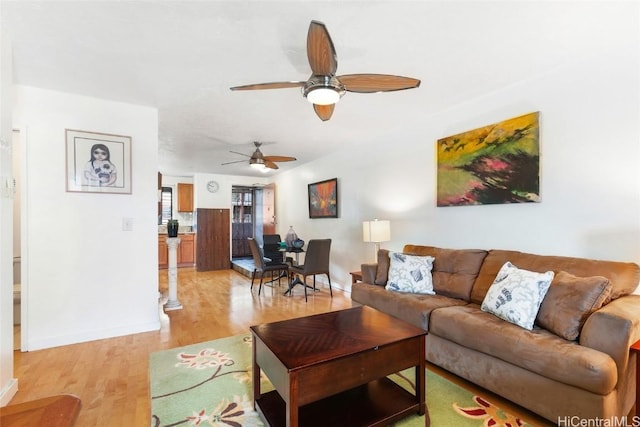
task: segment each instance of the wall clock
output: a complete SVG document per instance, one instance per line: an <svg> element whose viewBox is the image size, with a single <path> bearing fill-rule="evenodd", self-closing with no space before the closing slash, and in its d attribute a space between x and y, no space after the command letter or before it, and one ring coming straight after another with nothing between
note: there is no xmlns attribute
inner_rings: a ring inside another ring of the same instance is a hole
<svg viewBox="0 0 640 427"><path fill-rule="evenodd" d="M219 184L215 181L209 181L207 184L207 190L212 193L214 193L218 191L219 189Z"/></svg>

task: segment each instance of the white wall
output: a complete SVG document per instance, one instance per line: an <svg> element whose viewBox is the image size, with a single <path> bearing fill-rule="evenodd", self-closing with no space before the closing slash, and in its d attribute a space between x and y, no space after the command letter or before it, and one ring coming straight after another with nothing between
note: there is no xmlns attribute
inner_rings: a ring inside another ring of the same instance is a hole
<svg viewBox="0 0 640 427"><path fill-rule="evenodd" d="M361 221L375 218L391 220L392 240L381 246L400 251L406 242L452 248L512 249L538 253L640 262L640 118L639 16L637 3L616 4L614 13L605 13L588 5L574 14L546 15L549 26L564 29L554 36L554 41L573 54L566 56L559 67L543 68L533 77L466 101L447 110L429 115L421 107L400 123L380 129L377 140L363 141L356 148L335 153L277 176L279 213L281 220L278 230L283 236L291 224L302 239L332 237L332 282L349 287L348 271L359 270L360 263L373 261L373 244L362 242ZM540 111L541 177L541 203L436 208L436 141L441 138L534 111ZM339 219L308 219L307 184L334 177L339 179ZM598 23L600 28L583 38L573 38L572 27L585 18ZM487 54L487 62L477 66L499 71L501 61L512 61L512 56ZM470 27L457 29L471 35L476 31L488 31L480 14ZM517 15L517 8L508 8L502 18L508 21L525 19ZM530 39L532 35L513 32L502 36L514 38L512 45L519 46L518 38ZM544 58L545 52L522 44L521 49L530 49L531 58ZM430 95L428 79L419 90L424 91L425 105ZM580 3L571 3L576 8L583 8ZM467 70L471 79L475 70Z"/></svg>
<svg viewBox="0 0 640 427"><path fill-rule="evenodd" d="M0 22L0 169L0 406L5 405L17 391L17 380L13 378L13 269L12 265L13 249L13 203L10 183L12 182L12 129L11 125L12 109L12 58L11 45L4 28Z"/></svg>
<svg viewBox="0 0 640 427"><path fill-rule="evenodd" d="M250 186L263 185L269 183L269 178L263 177L211 174L199 173L194 176L195 208L222 208L231 209L232 189L233 185L242 186ZM219 185L219 190L214 193L210 193L207 189L207 183L210 181L216 181Z"/></svg>
<svg viewBox="0 0 640 427"><path fill-rule="evenodd" d="M25 177L26 197L23 201L23 219L27 227L22 241L24 272L22 283L23 325L23 348L30 350L159 329L158 309L157 242L157 200L158 126L156 109L16 85L14 125L25 133ZM132 194L106 194L72 193L65 191L65 128L132 136ZM123 231L123 218L132 218L133 231Z"/></svg>

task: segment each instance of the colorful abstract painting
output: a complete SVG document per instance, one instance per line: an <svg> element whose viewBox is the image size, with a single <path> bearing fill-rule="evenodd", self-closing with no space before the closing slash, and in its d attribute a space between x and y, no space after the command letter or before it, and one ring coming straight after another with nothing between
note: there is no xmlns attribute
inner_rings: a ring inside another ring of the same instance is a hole
<svg viewBox="0 0 640 427"><path fill-rule="evenodd" d="M438 140L437 145L438 168L437 173L437 206L453 206L539 202L539 112L535 112Z"/></svg>
<svg viewBox="0 0 640 427"><path fill-rule="evenodd" d="M308 184L308 192L309 214L310 218L338 218L338 185L337 178L327 180L310 184Z"/></svg>

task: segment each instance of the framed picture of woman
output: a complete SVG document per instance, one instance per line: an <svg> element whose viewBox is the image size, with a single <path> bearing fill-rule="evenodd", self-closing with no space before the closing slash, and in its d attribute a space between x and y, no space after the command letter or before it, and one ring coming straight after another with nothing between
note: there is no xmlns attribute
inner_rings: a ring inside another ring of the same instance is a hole
<svg viewBox="0 0 640 427"><path fill-rule="evenodd" d="M66 129L66 169L67 175L66 192L72 192L132 194L131 181L131 137L118 135Z"/></svg>

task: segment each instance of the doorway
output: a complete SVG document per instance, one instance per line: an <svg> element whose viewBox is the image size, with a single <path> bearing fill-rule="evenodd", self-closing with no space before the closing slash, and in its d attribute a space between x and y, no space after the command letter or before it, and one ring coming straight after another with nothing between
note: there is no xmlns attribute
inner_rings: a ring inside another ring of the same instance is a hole
<svg viewBox="0 0 640 427"><path fill-rule="evenodd" d="M22 259L21 254L22 250L21 227L21 181L22 149L20 130L12 130L12 174L14 178L13 187L13 350L20 350L22 347L22 308L23 304L22 299Z"/></svg>
<svg viewBox="0 0 640 427"><path fill-rule="evenodd" d="M275 234L275 183L263 186L232 186L232 193L232 263L234 268L240 266L244 270L253 271L252 255L248 243L248 238L255 238L261 246L263 234Z"/></svg>

